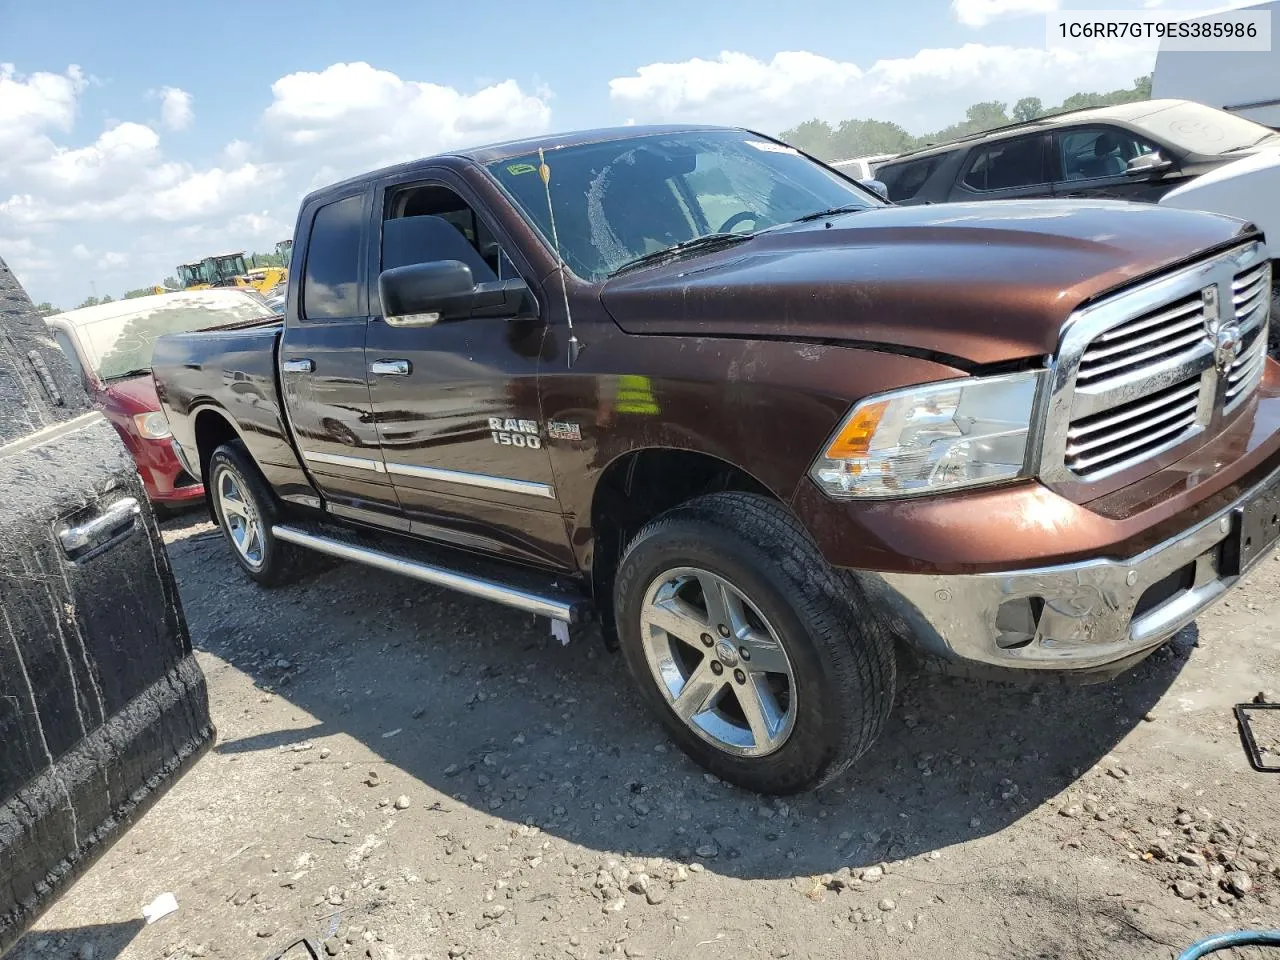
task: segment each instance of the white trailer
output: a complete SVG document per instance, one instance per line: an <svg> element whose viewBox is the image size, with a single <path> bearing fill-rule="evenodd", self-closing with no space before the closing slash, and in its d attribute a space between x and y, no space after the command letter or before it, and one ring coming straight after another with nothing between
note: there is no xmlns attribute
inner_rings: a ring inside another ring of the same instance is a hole
<svg viewBox="0 0 1280 960"><path fill-rule="evenodd" d="M1154 69L1152 98L1171 98L1192 100L1236 114L1275 129L1280 129L1280 0L1269 0L1238 9L1271 11L1273 37L1272 50L1263 52L1180 51L1167 49L1167 41L1161 44ZM1218 12L1192 18L1197 21L1210 21L1221 18L1225 13Z"/></svg>

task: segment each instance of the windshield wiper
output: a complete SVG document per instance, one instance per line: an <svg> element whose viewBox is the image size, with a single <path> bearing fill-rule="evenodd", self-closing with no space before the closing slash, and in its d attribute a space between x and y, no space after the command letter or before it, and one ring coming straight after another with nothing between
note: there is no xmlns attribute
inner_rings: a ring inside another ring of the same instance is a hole
<svg viewBox="0 0 1280 960"><path fill-rule="evenodd" d="M859 203L860 204L848 204L830 208L801 216L792 221L798 223L822 219L845 213L859 212L872 208L868 205Z"/></svg>
<svg viewBox="0 0 1280 960"><path fill-rule="evenodd" d="M146 375L152 372L151 367L135 369L115 374L103 378L103 382L109 382Z"/></svg>
<svg viewBox="0 0 1280 960"><path fill-rule="evenodd" d="M729 246L753 238L753 233L711 233L642 255L624 263L610 272L611 277L635 268L673 258L685 252L705 252L715 248Z"/></svg>
<svg viewBox="0 0 1280 960"><path fill-rule="evenodd" d="M1279 136L1276 132L1269 131L1256 140L1250 143L1238 145L1223 151L1223 153L1235 152L1241 150L1250 148L1256 146L1273 137Z"/></svg>

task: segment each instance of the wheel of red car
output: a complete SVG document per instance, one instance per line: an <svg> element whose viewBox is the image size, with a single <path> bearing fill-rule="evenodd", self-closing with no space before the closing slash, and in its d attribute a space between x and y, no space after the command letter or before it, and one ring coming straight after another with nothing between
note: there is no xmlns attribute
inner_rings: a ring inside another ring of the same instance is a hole
<svg viewBox="0 0 1280 960"><path fill-rule="evenodd" d="M888 714L896 688L892 634L853 578L828 566L804 531L780 504L756 495L724 493L701 498L669 511L646 526L629 545L615 581L615 613L623 654L642 694L676 743L692 758L720 778L756 792L784 795L816 787L840 774L872 745Z"/></svg>
<svg viewBox="0 0 1280 960"><path fill-rule="evenodd" d="M211 456L207 476L207 488L218 523L236 561L249 576L264 586L277 586L294 579L303 567L304 554L298 547L278 540L270 529L280 518L278 502L242 444L238 441L218 447Z"/></svg>

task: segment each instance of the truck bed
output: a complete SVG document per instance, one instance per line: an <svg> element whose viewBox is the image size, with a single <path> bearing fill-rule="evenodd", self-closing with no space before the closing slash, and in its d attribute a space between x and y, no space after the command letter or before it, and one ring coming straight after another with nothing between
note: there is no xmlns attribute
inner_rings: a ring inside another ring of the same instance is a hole
<svg viewBox="0 0 1280 960"><path fill-rule="evenodd" d="M152 368L159 399L179 447L194 454L199 416L207 410L220 412L230 424L235 424L257 462L267 471L276 466L301 471L289 439L279 393L276 356L283 323L274 317L255 324L161 336L154 345ZM202 464L192 463L197 472L201 472Z"/></svg>

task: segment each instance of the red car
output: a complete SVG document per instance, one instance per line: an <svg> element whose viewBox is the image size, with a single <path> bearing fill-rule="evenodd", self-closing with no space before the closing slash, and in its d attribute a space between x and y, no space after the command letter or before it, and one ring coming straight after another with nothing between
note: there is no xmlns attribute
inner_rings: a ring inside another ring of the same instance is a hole
<svg viewBox="0 0 1280 960"><path fill-rule="evenodd" d="M159 406L151 371L152 343L163 334L234 325L272 315L259 296L241 289L207 289L120 300L51 316L45 319L55 340L78 371L92 400L115 426L136 462L146 493L154 505L177 506L203 497L203 486L185 470L173 448L169 426Z"/></svg>

